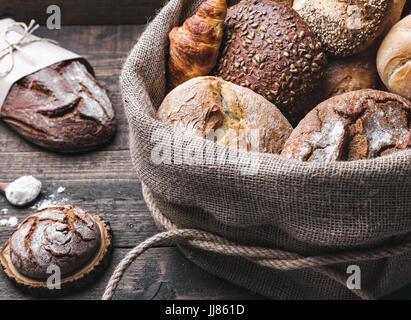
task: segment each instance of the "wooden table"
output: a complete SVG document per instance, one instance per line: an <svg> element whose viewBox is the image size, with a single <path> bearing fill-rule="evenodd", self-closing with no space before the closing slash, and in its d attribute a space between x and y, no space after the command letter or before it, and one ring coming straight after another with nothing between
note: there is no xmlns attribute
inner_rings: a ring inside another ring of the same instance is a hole
<svg viewBox="0 0 411 320"><path fill-rule="evenodd" d="M48 38L57 39L61 45L86 57L95 68L96 76L108 90L114 103L117 114L118 124L117 134L110 144L93 152L76 155L63 155L47 152L23 140L0 121L0 181L11 181L23 175L32 174L42 181L44 186L44 193L41 200L56 192L59 187L65 187L64 197L69 198L71 204L80 206L93 214L98 214L111 223L115 238L115 246L113 260L110 267L98 282L82 291L67 297L69 299L99 299L111 274L118 263L132 247L158 232L142 197L141 186L134 172L130 159L128 147L128 127L121 101L118 83L118 78L122 63L143 30L145 25L113 25L111 26L65 26L60 30L49 31L42 27L37 34ZM186 259L173 244L164 245L151 249L133 263L123 278L115 296L116 299L256 299L261 297L213 276L200 269ZM0 299L31 299L15 289L1 271L0 276ZM6 207L9 211L7 215L0 214L0 219L17 215L19 222L34 211L30 208L16 209L9 205L4 198L0 196L0 210ZM0 242L4 243L10 235L13 229L0 225ZM390 296L396 298L411 298L411 288L406 288Z"/></svg>
<svg viewBox="0 0 411 320"><path fill-rule="evenodd" d="M82 207L92 214L98 214L111 223L114 233L114 251L113 260L109 269L98 282L85 290L67 297L71 299L99 299L114 268L130 249L142 241L158 232L143 199L140 185L132 166L128 148L128 127L121 101L118 79L122 63L143 30L144 25L112 26L64 26L60 31L49 31L42 27L37 34L49 38L58 39L61 45L86 57L94 67L97 77L108 90L116 109L118 124L117 134L112 142L103 148L92 152L76 155L63 155L47 152L23 140L0 121L0 181L11 181L22 175L33 175L43 182L45 192L40 201L46 199L61 186L67 188L61 197L69 198L71 203ZM172 243L148 251L132 265L121 282L115 297L119 299L191 299L198 298L225 299L257 298L258 296L214 277L203 271L187 260ZM21 294L0 271L0 299L27 299L31 297ZM7 215L0 214L0 220L15 215L20 222L34 210L30 208L16 209L7 203L4 197L0 196L0 210L6 207L9 211ZM5 243L13 229L0 225L0 242Z"/></svg>

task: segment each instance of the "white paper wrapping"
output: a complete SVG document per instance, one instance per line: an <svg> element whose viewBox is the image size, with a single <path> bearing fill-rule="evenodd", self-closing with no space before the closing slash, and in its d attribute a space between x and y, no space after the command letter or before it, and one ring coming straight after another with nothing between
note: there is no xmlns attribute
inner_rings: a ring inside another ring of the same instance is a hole
<svg viewBox="0 0 411 320"><path fill-rule="evenodd" d="M19 46L23 49L14 51L14 66L11 72L2 78L0 75L0 111L11 87L15 82L24 77L58 62L68 60L82 58L76 54L47 41L39 41L30 44ZM0 20L0 51L8 47L7 43L5 41L5 33L8 27L16 22L11 19L8 18ZM25 31L21 28L17 27L7 34L7 38L9 42L15 43L21 38L21 34ZM0 60L0 73L7 70L9 68L11 61L10 55L7 55L6 57ZM29 34L25 41L33 39L39 39L41 38Z"/></svg>

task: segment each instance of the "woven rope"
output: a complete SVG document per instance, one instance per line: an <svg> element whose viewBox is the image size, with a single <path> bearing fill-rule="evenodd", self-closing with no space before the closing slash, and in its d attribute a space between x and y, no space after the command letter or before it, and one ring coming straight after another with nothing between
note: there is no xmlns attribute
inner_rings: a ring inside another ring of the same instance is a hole
<svg viewBox="0 0 411 320"><path fill-rule="evenodd" d="M259 265L277 270L287 271L299 269L310 268L327 276L336 281L347 288L345 277L339 273L329 268L324 268L326 266L338 263L371 260L375 260L398 255L411 251L411 242L407 242L401 245L365 251L341 253L339 254L308 257L303 257L297 254L279 250L258 247L239 245L211 233L194 229L179 229L166 217L160 212L156 206L152 195L148 188L143 185L143 194L147 204L151 211L156 224L167 231L157 234L143 242L129 252L123 260L119 263L110 279L103 296L103 300L107 300L111 299L123 275L129 266L134 260L148 249L161 242L171 239L179 241L183 241L189 245L199 249L224 255L231 256L242 257ZM352 292L359 297L366 300L373 299L372 296L363 290L357 290L353 289Z"/></svg>

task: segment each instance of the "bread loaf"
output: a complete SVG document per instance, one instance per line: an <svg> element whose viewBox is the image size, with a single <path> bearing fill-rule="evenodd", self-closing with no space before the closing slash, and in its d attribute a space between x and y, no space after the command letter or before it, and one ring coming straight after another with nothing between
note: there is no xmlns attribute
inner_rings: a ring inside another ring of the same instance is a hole
<svg viewBox="0 0 411 320"><path fill-rule="evenodd" d="M365 89L346 93L333 97L323 102L311 111L299 124L294 130L284 147L282 155L290 159L317 162L344 161L369 159L411 148L411 102L395 94L369 89Z"/></svg>
<svg viewBox="0 0 411 320"><path fill-rule="evenodd" d="M12 87L1 109L1 116L3 121L25 138L33 143L50 150L61 152L74 152L90 150L107 142L113 135L115 131L115 113L111 102L105 91L89 72L83 62L76 60L57 63L25 77L15 83Z"/></svg>
<svg viewBox="0 0 411 320"><path fill-rule="evenodd" d="M378 51L377 58L377 68L381 79L389 90L411 100L411 15L404 18L393 27L384 39Z"/></svg>
<svg viewBox="0 0 411 320"><path fill-rule="evenodd" d="M46 269L52 264L57 265L60 269L62 277L68 275L79 269L95 256L102 240L99 228L96 222L92 217L82 210L78 208L59 208L55 207L42 210L28 217L11 236L10 241L10 247L11 259L14 265L20 273L32 279L38 279L43 280L49 277Z"/></svg>
<svg viewBox="0 0 411 320"><path fill-rule="evenodd" d="M249 151L254 151L274 153L280 153L284 143L292 131L291 125L276 107L261 96L248 89L214 77L199 77L186 82L169 93L161 105L157 113L158 120L169 122L180 128L183 128L203 137L214 141L220 144L232 146Z"/></svg>
<svg viewBox="0 0 411 320"><path fill-rule="evenodd" d="M369 88L373 89L377 89L379 85L379 79L375 62L376 56L376 50L373 47L357 55L348 57L330 59L328 65L325 70L324 77L322 83L322 87L324 95L324 100L336 95L352 91Z"/></svg>
<svg viewBox="0 0 411 320"><path fill-rule="evenodd" d="M329 54L337 56L349 56L360 52L366 49L384 32L391 21L391 11L393 7L393 0L353 0L349 1L331 0L295 0L293 6L314 32L323 44L325 49Z"/></svg>
<svg viewBox="0 0 411 320"><path fill-rule="evenodd" d="M27 217L13 233L10 238L0 250L0 262L8 278L20 289L26 293L38 296L58 296L81 289L97 279L109 264L112 251L112 233L109 223L105 222L97 215L92 216L80 208L71 206L51 207L40 210Z"/></svg>
<svg viewBox="0 0 411 320"><path fill-rule="evenodd" d="M323 75L323 67L326 63L326 58L321 49L321 43L298 14L286 4L268 0L247 0L229 8L227 16L223 43L215 74L223 79L251 89L275 104L291 122L295 123L309 111L316 104L310 104L309 100L320 97L319 85Z"/></svg>

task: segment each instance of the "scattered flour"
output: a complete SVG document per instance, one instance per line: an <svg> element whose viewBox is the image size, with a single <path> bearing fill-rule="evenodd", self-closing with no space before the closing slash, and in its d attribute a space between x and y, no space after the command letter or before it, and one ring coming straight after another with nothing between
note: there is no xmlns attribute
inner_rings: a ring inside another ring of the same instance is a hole
<svg viewBox="0 0 411 320"><path fill-rule="evenodd" d="M0 210L1 214L6 215L8 214L8 210L9 209L5 208Z"/></svg>
<svg viewBox="0 0 411 320"><path fill-rule="evenodd" d="M69 205L71 201L72 200L67 197L63 196L64 191L65 193L65 188L63 187L59 187L56 192L53 193L42 199L34 204L31 208L31 209L36 210L40 210L48 207L63 206Z"/></svg>
<svg viewBox="0 0 411 320"><path fill-rule="evenodd" d="M40 181L31 176L23 176L9 184L5 191L6 197L8 201L12 204L16 206L23 206L28 204L37 198L40 193L42 185Z"/></svg>
<svg viewBox="0 0 411 320"><path fill-rule="evenodd" d="M7 219L1 219L0 222L0 226L15 227L18 225L18 221L17 217L13 217L15 216L11 217Z"/></svg>

